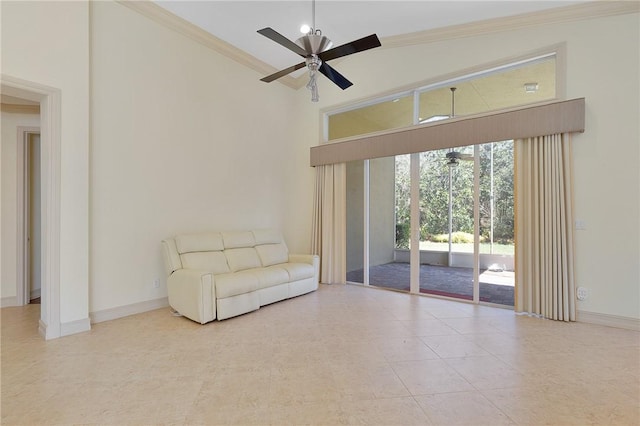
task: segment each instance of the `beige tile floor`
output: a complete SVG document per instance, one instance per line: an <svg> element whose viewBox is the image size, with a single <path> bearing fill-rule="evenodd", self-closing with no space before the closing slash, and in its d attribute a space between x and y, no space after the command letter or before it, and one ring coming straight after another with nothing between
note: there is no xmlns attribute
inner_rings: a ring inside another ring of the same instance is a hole
<svg viewBox="0 0 640 426"><path fill-rule="evenodd" d="M46 342L37 335L38 306L2 309L1 388L1 424L265 424L512 425L640 425L640 337L638 332L578 323L567 324L515 315L511 311L355 286L323 286L316 292L269 306L247 315L202 326L163 309L94 325L91 331Z"/></svg>

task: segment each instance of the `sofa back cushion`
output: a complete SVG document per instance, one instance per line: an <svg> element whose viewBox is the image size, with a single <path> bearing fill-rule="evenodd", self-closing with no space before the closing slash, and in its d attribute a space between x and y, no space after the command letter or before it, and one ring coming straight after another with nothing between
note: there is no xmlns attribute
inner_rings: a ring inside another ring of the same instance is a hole
<svg viewBox="0 0 640 426"><path fill-rule="evenodd" d="M262 229L260 230L256 230L252 231L256 245L269 244L275 244L283 242L283 238L280 232L276 230L272 229Z"/></svg>
<svg viewBox="0 0 640 426"><path fill-rule="evenodd" d="M226 258L223 252L224 248L222 234L214 232L190 234L179 235L175 239L176 247L182 263L182 267L186 269L193 269L209 271L215 274L226 273L230 271Z"/></svg>
<svg viewBox="0 0 640 426"><path fill-rule="evenodd" d="M180 256L182 263L184 269L193 269L207 271L216 274L226 273L230 272L230 269L223 251L204 251L200 252L194 252L181 254Z"/></svg>
<svg viewBox="0 0 640 426"><path fill-rule="evenodd" d="M177 236L175 239L177 249L179 254L195 252L220 251L224 249L222 234L213 232L208 233L188 234Z"/></svg>
<svg viewBox="0 0 640 426"><path fill-rule="evenodd" d="M246 248L250 248L255 246L255 239L253 233L250 231L243 231L241 232L223 232L222 235L223 240L225 249Z"/></svg>
<svg viewBox="0 0 640 426"><path fill-rule="evenodd" d="M280 232L272 229L253 230L256 246L256 250L260 258L262 265L266 267L274 265L288 262L289 255L287 247Z"/></svg>
<svg viewBox="0 0 640 426"><path fill-rule="evenodd" d="M263 230L227 232L206 232L194 234L183 234L169 240L164 241L167 261L168 274L179 268L203 270L218 274L240 271L253 268L265 267L288 262L289 256L287 247L280 232L272 229L261 229Z"/></svg>
<svg viewBox="0 0 640 426"><path fill-rule="evenodd" d="M289 258L287 246L283 242L276 244L265 244L256 246L256 250L260 258L263 267L271 266L276 264L287 263Z"/></svg>
<svg viewBox="0 0 640 426"><path fill-rule="evenodd" d="M224 251L230 270L233 272L241 271L247 269L261 267L260 259L255 248L244 247L246 248L238 248L228 249Z"/></svg>

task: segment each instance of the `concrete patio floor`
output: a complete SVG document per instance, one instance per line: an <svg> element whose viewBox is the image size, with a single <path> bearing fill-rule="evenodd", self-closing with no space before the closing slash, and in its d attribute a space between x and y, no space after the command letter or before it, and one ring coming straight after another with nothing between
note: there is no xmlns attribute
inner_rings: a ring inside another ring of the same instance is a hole
<svg viewBox="0 0 640 426"><path fill-rule="evenodd" d="M472 300L473 292L473 269L467 268L426 265L420 265L420 292L423 293ZM514 306L514 271L498 271L480 270L480 301L509 306ZM374 286L409 292L410 274L410 267L408 263L394 262L371 267L369 273L369 283ZM347 281L359 283L363 283L363 269L347 272Z"/></svg>

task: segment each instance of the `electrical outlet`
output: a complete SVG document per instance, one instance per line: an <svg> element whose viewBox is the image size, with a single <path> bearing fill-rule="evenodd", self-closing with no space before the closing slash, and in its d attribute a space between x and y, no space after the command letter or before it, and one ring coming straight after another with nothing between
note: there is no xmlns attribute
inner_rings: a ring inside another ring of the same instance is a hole
<svg viewBox="0 0 640 426"><path fill-rule="evenodd" d="M160 286L160 282L159 278L155 278L153 281L153 288L158 289Z"/></svg>
<svg viewBox="0 0 640 426"><path fill-rule="evenodd" d="M578 287L577 290L577 299L581 301L583 301L587 299L588 297L588 292L587 288L583 287Z"/></svg>

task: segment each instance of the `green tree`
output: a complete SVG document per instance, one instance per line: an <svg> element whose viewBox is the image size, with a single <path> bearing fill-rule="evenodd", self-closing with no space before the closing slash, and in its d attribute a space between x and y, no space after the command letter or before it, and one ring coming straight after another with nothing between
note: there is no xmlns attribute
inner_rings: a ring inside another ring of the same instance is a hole
<svg viewBox="0 0 640 426"><path fill-rule="evenodd" d="M396 156L395 162L396 166L395 177L395 195L396 239L396 248L401 249L408 249L410 241L410 155L403 155L401 156Z"/></svg>
<svg viewBox="0 0 640 426"><path fill-rule="evenodd" d="M461 160L458 165L450 169L447 163L446 155L449 150L435 150L420 153L420 178L419 182L420 198L420 220L421 240L431 240L434 235L448 234L449 228L448 208L449 202L449 172L451 171L452 195L452 225L453 230L472 234L474 229L473 200L473 162ZM493 217L494 233L494 241L506 243L513 242L514 209L513 204L513 141L493 143L494 205ZM409 248L410 222L410 155L396 157L396 247L401 248ZM485 144L480 147L480 197L481 236L488 239L490 233L491 215L491 144ZM472 154L471 147L464 147L457 151Z"/></svg>

